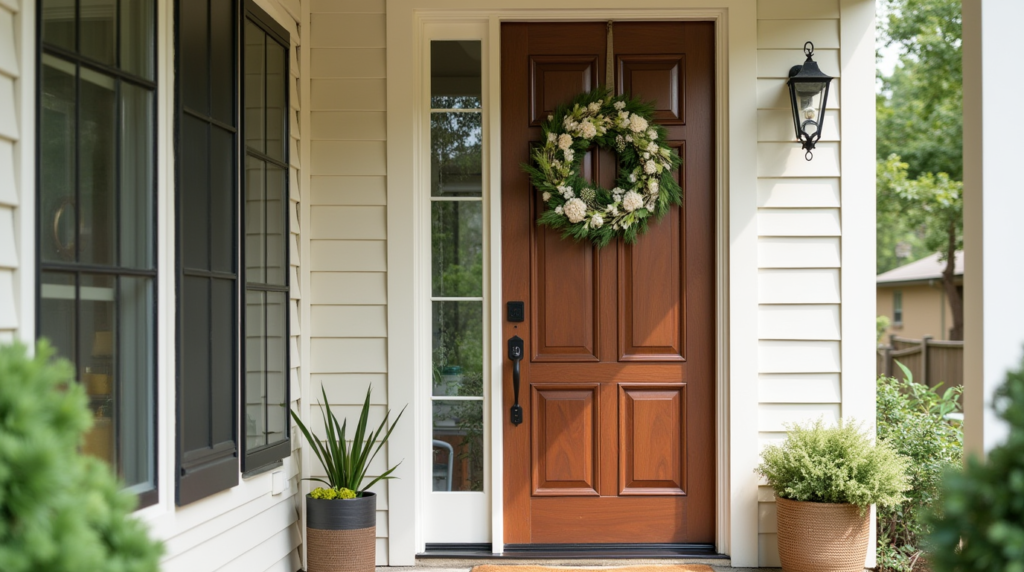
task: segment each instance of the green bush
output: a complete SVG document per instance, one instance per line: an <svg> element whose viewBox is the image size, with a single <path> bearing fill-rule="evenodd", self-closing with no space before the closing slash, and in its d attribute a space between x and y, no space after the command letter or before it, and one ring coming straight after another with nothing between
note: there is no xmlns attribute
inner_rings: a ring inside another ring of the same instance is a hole
<svg viewBox="0 0 1024 572"><path fill-rule="evenodd" d="M935 572L1024 572L1024 362L1021 369L1008 373L1006 382L996 393L995 411L1009 424L1010 432L1006 442L990 450L986 463L970 457L963 471L948 471L945 476L941 501L929 518L933 531L930 537L929 558Z"/></svg>
<svg viewBox="0 0 1024 572"><path fill-rule="evenodd" d="M886 505L897 504L906 498L902 494L909 486L906 474L908 461L900 456L884 441L873 444L870 437L855 423L842 422L837 426L826 426L822 419L804 426L788 425L788 438L780 445L767 446L762 453L762 463L755 471L765 477L777 496L791 500L830 503L842 503L858 505L864 512L871 504Z"/></svg>
<svg viewBox="0 0 1024 572"><path fill-rule="evenodd" d="M923 567L921 544L930 529L921 519L922 513L937 501L943 473L948 469L960 467L962 461L963 433L958 423L952 424L945 419L945 415L957 410L961 387L951 388L941 394L926 386L914 382L908 371L904 381L882 376L877 381L877 436L892 445L899 454L911 460L908 470L911 487L906 493L907 499L902 504L877 508L878 565L881 572L906 572Z"/></svg>
<svg viewBox="0 0 1024 572"><path fill-rule="evenodd" d="M83 388L73 381L73 367L65 360L51 360L53 350L44 342L40 342L34 358L27 357L26 347L19 345L0 347L0 570L7 572L147 572L157 570L161 546L149 539L143 525L131 516L137 498L121 492L121 486L103 461L80 454L79 449L83 435L92 422Z"/></svg>

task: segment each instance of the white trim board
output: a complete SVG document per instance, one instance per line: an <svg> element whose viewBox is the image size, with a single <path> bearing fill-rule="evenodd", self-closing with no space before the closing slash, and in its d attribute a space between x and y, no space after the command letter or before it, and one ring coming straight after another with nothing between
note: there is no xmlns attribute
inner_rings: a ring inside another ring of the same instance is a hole
<svg viewBox="0 0 1024 572"><path fill-rule="evenodd" d="M599 20L708 20L716 22L717 60L716 110L717 262L717 476L717 549L732 556L734 565L756 566L758 561L757 483L752 470L757 460L757 364L749 357L757 353L757 198L756 5L745 0L641 0L625 10L606 0L589 4L570 0L526 0L511 7L480 10L473 0L388 0L386 6L387 70L388 315L389 404L417 400L423 380L413 365L421 361L413 334L422 319L414 286L420 260L415 242L420 233L417 149L420 103L415 100L422 62L416 47L421 45L424 23L487 21L489 38L499 37L502 21ZM400 435L397 430L388 447L389 463L415 459L401 470L403 479L389 482L391 523L408 522L408 526L390 526L389 564L410 566L424 546L418 535L421 504L415 482L423 472L414 430L422 421L415 418ZM495 193L500 189L500 90L498 42L492 41L488 53L490 65L490 168L492 220L500 220L500 204ZM491 434L492 546L495 551L503 549L501 435ZM487 335L491 355L501 354L500 317L500 264L493 264L488 276L491 281L491 330ZM501 383L500 360L491 360L491 387ZM500 260L500 239L492 230L490 248L492 260ZM501 403L490 403L492 418L501 415Z"/></svg>

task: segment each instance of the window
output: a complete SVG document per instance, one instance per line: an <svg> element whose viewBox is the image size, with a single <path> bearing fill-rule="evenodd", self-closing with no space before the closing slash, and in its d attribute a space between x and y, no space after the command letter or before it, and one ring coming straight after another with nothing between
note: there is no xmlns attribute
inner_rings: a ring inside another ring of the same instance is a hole
<svg viewBox="0 0 1024 572"><path fill-rule="evenodd" d="M288 309L287 128L288 34L250 1L243 7L228 0L179 0L177 39L177 104L178 370L177 501L181 506L238 484L240 464L247 473L276 462L290 454L288 427Z"/></svg>
<svg viewBox="0 0 1024 572"><path fill-rule="evenodd" d="M242 425L245 436L243 470L249 471L279 460L289 455L288 342L289 305L288 272L288 148L287 112L288 48L288 33L269 18L250 8L246 15L244 31L244 87L245 186L244 197L245 242L245 374Z"/></svg>
<svg viewBox="0 0 1024 572"><path fill-rule="evenodd" d="M901 325L903 321L902 292L903 291L897 290L893 292L893 321L894 325Z"/></svg>
<svg viewBox="0 0 1024 572"><path fill-rule="evenodd" d="M51 341L60 355L72 361L87 392L96 422L84 439L83 450L110 463L131 492L138 493L142 507L157 501L155 463L155 330L156 326L155 155L155 12L153 3L141 0L101 0L90 3L88 10L68 9L65 2L42 0L39 73L37 240L39 263L37 332Z"/></svg>
<svg viewBox="0 0 1024 572"><path fill-rule="evenodd" d="M431 248L432 364L432 491L484 491L484 364L483 360L484 304L484 231L483 218L481 41L432 41L431 46L430 136L431 144L430 216Z"/></svg>

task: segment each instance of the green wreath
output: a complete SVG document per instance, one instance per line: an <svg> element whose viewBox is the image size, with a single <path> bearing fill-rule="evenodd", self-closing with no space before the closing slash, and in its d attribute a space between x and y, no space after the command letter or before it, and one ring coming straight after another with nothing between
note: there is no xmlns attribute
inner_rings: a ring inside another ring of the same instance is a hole
<svg viewBox="0 0 1024 572"><path fill-rule="evenodd" d="M561 106L541 125L545 142L530 153L533 163L522 166L547 205L537 222L562 232L563 237L590 240L600 248L620 234L628 245L647 230L650 218L660 218L674 205L682 204L682 190L672 176L673 170L681 164L681 157L664 143L666 130L652 121L653 105L623 96L611 97L608 89L601 88L579 95L567 104ZM609 190L587 183L580 174L581 163L587 151L594 146L613 149L618 153L619 169L615 188Z"/></svg>

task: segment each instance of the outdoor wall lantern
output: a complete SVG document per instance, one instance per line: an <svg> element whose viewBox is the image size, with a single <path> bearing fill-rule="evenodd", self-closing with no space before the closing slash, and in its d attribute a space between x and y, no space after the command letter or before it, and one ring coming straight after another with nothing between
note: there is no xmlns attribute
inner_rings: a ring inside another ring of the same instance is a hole
<svg viewBox="0 0 1024 572"><path fill-rule="evenodd" d="M813 158L812 151L820 138L830 83L833 78L821 72L817 64L812 58L814 51L813 43L809 41L804 44L804 52L808 59L801 65L793 66L789 72L788 84L790 93L794 124L797 137L806 151L805 157L808 162Z"/></svg>

